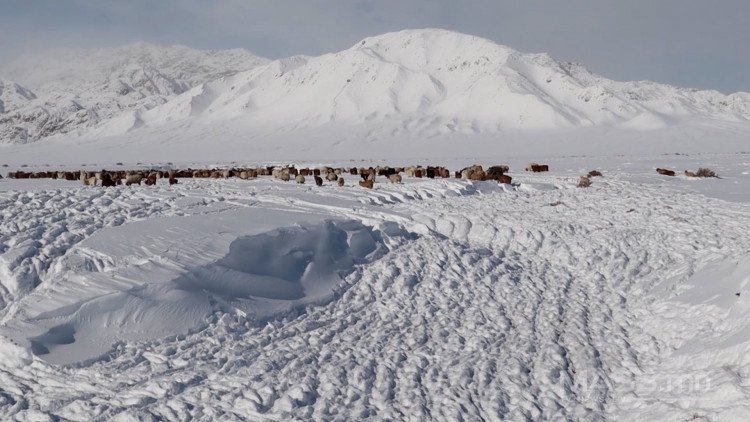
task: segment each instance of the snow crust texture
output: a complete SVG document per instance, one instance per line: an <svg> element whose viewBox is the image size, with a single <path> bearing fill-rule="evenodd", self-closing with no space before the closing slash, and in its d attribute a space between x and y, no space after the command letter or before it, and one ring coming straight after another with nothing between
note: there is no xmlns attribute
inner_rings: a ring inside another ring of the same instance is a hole
<svg viewBox="0 0 750 422"><path fill-rule="evenodd" d="M729 202L699 193L696 189L718 190L735 178L697 181L656 175L650 167L638 174L611 166L589 189L576 188L578 166L544 175L518 174L514 185L448 180L407 181L402 186L377 183L375 189L303 186L273 181L199 180L151 189L116 188L105 191L68 187L0 191L5 215L24 213L21 219L1 219L2 268L4 283L0 351L0 412L10 417L84 420L113 418L258 420L424 420L631 420L635 415L647 420L746 420L750 413L746 390L750 369L747 307L750 211L746 202ZM143 321L117 317L121 308L160 328L149 334ZM57 230L48 209L70 213ZM747 167L747 161L736 155L727 166ZM76 363L60 367L54 361Z"/></svg>

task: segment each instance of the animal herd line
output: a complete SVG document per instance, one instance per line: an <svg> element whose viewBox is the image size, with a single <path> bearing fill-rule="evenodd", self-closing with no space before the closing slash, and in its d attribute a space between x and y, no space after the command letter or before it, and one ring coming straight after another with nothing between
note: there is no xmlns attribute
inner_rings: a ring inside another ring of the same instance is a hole
<svg viewBox="0 0 750 422"><path fill-rule="evenodd" d="M355 176L360 186L372 189L376 181L376 176L383 176L391 183L402 183L402 176L416 178L450 178L452 174L457 179L476 181L496 181L502 184L512 184L512 177L507 174L510 169L508 165L494 165L485 169L480 165L472 165L452 173L444 166L418 166L396 167L387 166L369 167L337 167L323 166L315 168L299 168L291 166L271 166L250 168L208 169L145 170L115 171L103 170L95 172L83 171L47 171L35 172L17 171L8 173L8 179L51 179L73 181L79 180L86 186L97 186L108 187L122 185L155 185L159 179L167 179L169 185L179 183L179 179L221 179L236 178L246 180L267 176L283 181L294 181L299 184L305 184L311 176L316 186L323 186L324 182L333 183L339 186L345 186L344 175ZM700 168L697 172L685 170L685 175L691 177L719 177L711 169ZM591 186L591 178L603 175L597 170L593 170L580 178L578 187L587 187ZM549 171L549 166L545 164L530 163L524 170L535 173ZM675 176L675 171L657 167L656 173L667 176Z"/></svg>

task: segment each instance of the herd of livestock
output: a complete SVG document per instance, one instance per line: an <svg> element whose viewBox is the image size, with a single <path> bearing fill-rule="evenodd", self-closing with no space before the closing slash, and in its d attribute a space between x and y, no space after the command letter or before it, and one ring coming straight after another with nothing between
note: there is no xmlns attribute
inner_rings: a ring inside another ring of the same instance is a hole
<svg viewBox="0 0 750 422"><path fill-rule="evenodd" d="M384 176L392 183L401 183L402 176L418 178L450 178L452 173L446 168L441 166L422 166L392 167L388 166L349 168L323 166L318 168L297 168L293 165L289 166L218 169L199 169L114 171L102 170L97 172L79 171L49 171L35 172L17 171L8 173L8 178L21 179L40 179L44 178L74 181L79 180L88 186L111 186L140 184L155 185L158 179L166 179L170 185L177 183L180 178L203 178L224 179L228 178L253 179L263 176L270 176L283 181L289 181L293 179L299 184L304 184L310 176L317 186L322 186L324 181L344 186L344 175L360 176L359 185L366 188L373 188L377 176ZM455 178L476 181L492 180L509 185L513 180L507 173L510 168L506 165L495 165L485 169L480 165L471 165L453 173ZM588 187L591 183L591 178L602 175L599 171L594 170L579 179L579 187ZM686 176L699 177L717 177L715 173L708 169L701 168L697 172L685 171ZM549 166L544 164L531 163L524 170L534 172L549 172ZM657 167L657 173L674 177L674 171Z"/></svg>
<svg viewBox="0 0 750 422"><path fill-rule="evenodd" d="M384 176L392 183L401 183L403 173L404 177L427 178L450 178L452 173L446 168L441 166L422 166L392 167L388 166L349 168L323 166L318 168L297 168L293 166L217 169L196 169L113 171L103 170L97 172L81 171L49 171L35 172L17 171L8 173L8 178L23 179L37 179L44 178L74 181L79 180L88 186L100 185L104 187L122 185L155 185L158 179L167 179L169 184L176 184L180 178L204 178L223 179L227 178L254 179L263 176L270 176L283 181L293 180L300 184L304 184L308 178L313 178L316 185L321 186L325 181L344 186L344 175L359 176L359 185L368 188L373 188L377 176ZM510 184L513 179L506 174L510 168L505 165L496 165L485 169L480 165L473 165L454 172L455 178L478 181L494 180L500 183ZM549 171L548 165L529 164L526 170L536 172Z"/></svg>

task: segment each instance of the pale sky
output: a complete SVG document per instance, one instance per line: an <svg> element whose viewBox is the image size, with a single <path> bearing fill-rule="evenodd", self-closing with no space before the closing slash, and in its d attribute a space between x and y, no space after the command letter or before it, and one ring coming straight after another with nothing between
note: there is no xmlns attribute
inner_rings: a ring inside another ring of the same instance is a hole
<svg viewBox="0 0 750 422"><path fill-rule="evenodd" d="M348 48L362 38L401 29L435 27L481 36L525 52L547 52L557 59L580 62L594 72L616 80L635 80L646 79L687 87L718 90L723 92L750 91L750 0L348 0L121 0L0 0L0 65L26 51L75 46L86 47L116 45L140 41L162 44L179 44L202 49L244 48L260 56L276 58L297 54L316 55Z"/></svg>

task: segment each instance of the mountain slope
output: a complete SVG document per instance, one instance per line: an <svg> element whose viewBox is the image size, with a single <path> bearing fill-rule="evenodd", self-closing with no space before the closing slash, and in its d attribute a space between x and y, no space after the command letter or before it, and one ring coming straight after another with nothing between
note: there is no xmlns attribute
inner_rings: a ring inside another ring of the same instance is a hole
<svg viewBox="0 0 750 422"><path fill-rule="evenodd" d="M30 92L22 101L7 101L4 93L0 99L6 105L0 109L0 141L20 143L33 141L49 136L73 131L82 132L129 110L153 108L199 84L258 66L268 61L242 50L202 51L180 46L162 47L139 43L111 49L77 50L62 50L35 56L24 57L0 69L0 74L27 87L21 89ZM20 86L12 81L3 86Z"/></svg>
<svg viewBox="0 0 750 422"><path fill-rule="evenodd" d="M443 133L491 133L508 129L549 129L609 125L640 129L651 129L669 126L685 118L704 118L740 122L750 119L750 102L747 94L724 95L718 92L689 90L648 82L617 82L596 76L577 64L559 62L544 54L524 54L484 39L442 30L410 30L369 38L344 51L303 60L282 60L230 77L198 86L166 104L139 115L139 125L156 126L172 121L191 118L212 123L240 117L254 127L304 129L334 123L349 125L373 124L394 126L394 131L427 136Z"/></svg>
<svg viewBox="0 0 750 422"><path fill-rule="evenodd" d="M268 62L241 52L202 52L168 49L160 53L117 53L130 59L97 66L106 60L92 56L85 72L47 64L57 72L52 79L41 64L24 82L38 98L27 100L26 114L6 112L0 119L16 116L5 133L29 133L28 142L60 133L40 145L8 148L13 163L37 162L39 153L67 162L122 160L124 155L138 161L159 159L164 161L231 160L244 155L265 159L386 157L411 156L453 157L468 152L486 154L576 151L589 154L594 145L599 153L661 152L717 150L716 144L706 144L707 139L723 141L722 151L745 151L750 127L750 94L691 90L650 82L617 82L596 75L577 64L558 61L545 54L525 54L485 39L444 30L406 30L367 38L346 50L316 57L297 56ZM2 141L19 144L25 140L3 135ZM129 48L139 51L157 49L141 45ZM19 70L7 74L19 77Z"/></svg>

